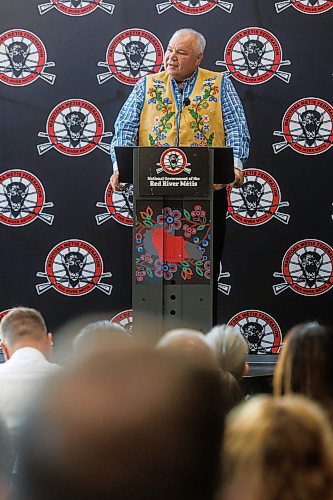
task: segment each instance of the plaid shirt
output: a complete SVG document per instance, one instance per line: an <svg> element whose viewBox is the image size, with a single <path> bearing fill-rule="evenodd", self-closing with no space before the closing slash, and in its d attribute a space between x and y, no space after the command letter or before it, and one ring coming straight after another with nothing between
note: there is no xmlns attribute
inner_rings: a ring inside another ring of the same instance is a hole
<svg viewBox="0 0 333 500"><path fill-rule="evenodd" d="M221 102L226 140L226 146L233 147L235 168L241 169L249 154L249 147L250 137L243 107L234 87L229 78L225 76L222 79L221 98ZM111 158L114 171L118 170L116 156L114 148L117 146L133 146L137 145L139 124L141 112L144 104L146 91L146 78L142 77L137 83L120 111L115 124L115 131L111 145ZM197 70L191 77L183 82L182 93L176 81L171 78L173 92L179 109L182 105L183 100L189 97L193 89L197 75Z"/></svg>

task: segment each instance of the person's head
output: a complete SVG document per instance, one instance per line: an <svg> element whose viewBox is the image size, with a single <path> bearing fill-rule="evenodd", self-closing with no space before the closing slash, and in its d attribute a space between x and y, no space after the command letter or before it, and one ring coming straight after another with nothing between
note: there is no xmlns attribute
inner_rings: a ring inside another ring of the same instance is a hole
<svg viewBox="0 0 333 500"><path fill-rule="evenodd" d="M245 339L237 329L224 324L215 326L207 333L205 337L207 344L211 347L215 354L220 368L225 371L231 373L238 381L248 372L248 364L245 362L248 354L248 345Z"/></svg>
<svg viewBox="0 0 333 500"><path fill-rule="evenodd" d="M165 52L164 63L166 72L179 83L190 77L196 70L199 66L203 57L206 43L205 39L201 33L189 28L185 28L179 30L174 33L169 42Z"/></svg>
<svg viewBox="0 0 333 500"><path fill-rule="evenodd" d="M81 357L86 356L97 350L110 349L120 349L133 346L132 338L128 332L120 325L108 320L99 320L88 324L82 328L78 335L73 339L73 349L75 357Z"/></svg>
<svg viewBox="0 0 333 500"><path fill-rule="evenodd" d="M149 349L127 350L97 352L63 374L62 380L58 380L36 409L34 417L28 424L21 444L19 477L21 481L20 490L22 500L54 500L59 498L87 500L93 498L101 500L157 500L201 500L211 498L216 485L219 468L219 457L223 427L219 394L220 386L217 372L209 367L193 363L174 354Z"/></svg>
<svg viewBox="0 0 333 500"><path fill-rule="evenodd" d="M16 307L9 311L2 319L0 323L0 330L2 339L1 344L5 359L8 360L16 350L25 347L32 347L38 349L45 357L50 354L52 346L52 334L47 332L47 328L44 319L39 311L31 308L23 307Z"/></svg>
<svg viewBox="0 0 333 500"><path fill-rule="evenodd" d="M273 389L276 396L291 393L297 393L302 394L312 399L322 402L333 399L333 332L330 328L320 325L316 322L310 322L302 324L296 325L286 335L283 346L279 355L273 378Z"/></svg>
<svg viewBox="0 0 333 500"><path fill-rule="evenodd" d="M179 329L174 329L167 332L162 336L156 345L157 349L161 349L179 353L179 355L186 357L194 361L216 365L216 361L212 350L205 340L205 336L201 332L187 328L177 328Z"/></svg>
<svg viewBox="0 0 333 500"><path fill-rule="evenodd" d="M292 395L277 399L270 396L257 396L239 406L230 413L226 420L226 424L223 449L223 500L276 500L311 500L318 498L329 500L333 499L333 434L325 415L316 404L301 396Z"/></svg>

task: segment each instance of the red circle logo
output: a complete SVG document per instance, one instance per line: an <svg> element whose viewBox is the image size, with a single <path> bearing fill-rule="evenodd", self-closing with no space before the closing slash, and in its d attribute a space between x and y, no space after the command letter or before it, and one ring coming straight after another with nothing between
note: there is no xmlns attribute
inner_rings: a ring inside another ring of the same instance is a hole
<svg viewBox="0 0 333 500"><path fill-rule="evenodd" d="M47 121L47 133L51 143L51 146L61 153L70 156L81 156L90 153L98 146L101 139L104 135L104 121L100 112L94 105L87 101L80 99L69 99L57 105L51 112Z"/></svg>
<svg viewBox="0 0 333 500"><path fill-rule="evenodd" d="M283 274L275 273L276 278L282 276L285 280L285 284L275 285L274 290L276 294L289 287L295 292L301 295L308 296L315 296L323 294L330 290L333 284L333 249L325 243L319 240L309 240L302 240L297 242L288 249L283 258L281 269Z"/></svg>
<svg viewBox="0 0 333 500"><path fill-rule="evenodd" d="M280 43L272 33L262 28L254 27L251 27L238 31L229 41L226 46L224 54L225 60L225 64L233 77L240 82L251 85L255 85L264 83L277 75L282 59L282 51ZM285 81L289 81L288 77Z"/></svg>
<svg viewBox="0 0 333 500"><path fill-rule="evenodd" d="M0 174L0 222L8 226L21 226L26 225L34 221L40 214L45 202L45 194L43 186L37 177L24 170L9 170Z"/></svg>
<svg viewBox="0 0 333 500"><path fill-rule="evenodd" d="M245 310L236 314L229 320L228 325L239 329L240 332L248 343L249 349L249 354L274 354L278 353L282 342L282 337L281 330L277 322L268 314L259 310Z"/></svg>
<svg viewBox="0 0 333 500"><path fill-rule="evenodd" d="M114 323L121 325L128 333L132 334L133 332L133 311L134 310L130 309L129 310L125 310L118 313L111 319L111 322Z"/></svg>
<svg viewBox="0 0 333 500"><path fill-rule="evenodd" d="M265 171L257 169L244 169L244 182L241 188L237 189L227 186L227 190L228 210L227 215L240 224L247 226L255 226L264 224L275 217L285 223L289 222L289 215L278 212L279 206L289 206L287 202L281 204L281 196L280 189L275 179Z"/></svg>
<svg viewBox="0 0 333 500"><path fill-rule="evenodd" d="M106 59L111 73L119 82L129 85L135 85L139 79L151 73L156 73L160 71L163 61L164 55L163 46L157 37L151 32L137 28L133 28L121 32L112 39L106 51Z"/></svg>
<svg viewBox="0 0 333 500"><path fill-rule="evenodd" d="M24 86L32 83L41 76L46 63L46 52L45 47L41 40L33 33L29 31L21 29L12 29L0 35L0 58L1 62L0 77L0 81L11 86ZM48 64L54 65L52 62Z"/></svg>
<svg viewBox="0 0 333 500"><path fill-rule="evenodd" d="M159 164L164 172L171 175L177 175L182 173L186 169L189 164L187 161L187 158L185 154L181 149L175 148L169 148L163 152L160 158L160 162Z"/></svg>
<svg viewBox="0 0 333 500"><path fill-rule="evenodd" d="M199 15L207 13L217 7L229 13L232 11L233 6L234 5L230 2L219 0L170 0L157 4L157 10L159 14L161 14L170 8L173 7L180 12L190 15Z"/></svg>
<svg viewBox="0 0 333 500"><path fill-rule="evenodd" d="M133 184L124 183L122 184L123 190L121 191L113 191L110 182L105 191L105 204L107 208L113 219L123 225L128 226L133 226Z"/></svg>
<svg viewBox="0 0 333 500"><path fill-rule="evenodd" d="M326 12L333 7L333 1L329 0L285 0L275 3L276 10L278 13L287 8L291 6L297 10L303 13L308 14L320 14Z"/></svg>

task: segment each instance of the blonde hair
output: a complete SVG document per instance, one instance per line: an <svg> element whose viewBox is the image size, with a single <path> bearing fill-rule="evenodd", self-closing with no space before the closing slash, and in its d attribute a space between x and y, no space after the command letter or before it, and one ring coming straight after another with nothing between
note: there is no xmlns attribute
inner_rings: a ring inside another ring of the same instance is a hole
<svg viewBox="0 0 333 500"><path fill-rule="evenodd" d="M206 341L215 353L220 368L225 371L229 372L238 380L240 380L243 374L245 364L248 351L248 345L246 341L239 331L236 329L224 324L213 327L206 335Z"/></svg>
<svg viewBox="0 0 333 500"><path fill-rule="evenodd" d="M317 499L333 500L333 435L328 420L320 408L314 403L301 396L292 395L276 399L270 396L257 396L232 411L227 418L226 423L223 458L223 470L226 499L228 499L228 491L233 494L245 485L248 490L246 498L256 500L310 500Z"/></svg>

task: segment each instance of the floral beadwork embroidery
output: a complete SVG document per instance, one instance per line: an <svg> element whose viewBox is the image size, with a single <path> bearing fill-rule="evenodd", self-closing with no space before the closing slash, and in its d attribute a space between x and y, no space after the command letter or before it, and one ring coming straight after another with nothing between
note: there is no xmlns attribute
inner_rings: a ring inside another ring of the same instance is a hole
<svg viewBox="0 0 333 500"><path fill-rule="evenodd" d="M164 115L160 117L155 117L154 121L154 125L152 130L155 135L149 133L149 140L150 146L169 146L169 143L161 143L167 136L166 132L172 128L172 124L170 122L171 118L176 114L172 109L172 101L167 97L163 97L163 93L166 91L163 80L153 79L153 87L148 89L148 93L150 97L147 104L154 104L157 111L161 111Z"/></svg>
<svg viewBox="0 0 333 500"><path fill-rule="evenodd" d="M199 142L193 142L190 146L198 146L200 147L205 146L209 147L212 146L214 138L214 132L208 133L210 132L209 117L207 114L202 114L204 111L209 109L209 102L217 102L217 97L215 97L219 92L219 87L215 85L216 76L205 79L201 88L203 91L203 95L195 96L192 100L192 105L189 109L189 113L193 119L190 124L190 128L195 132L194 138Z"/></svg>

